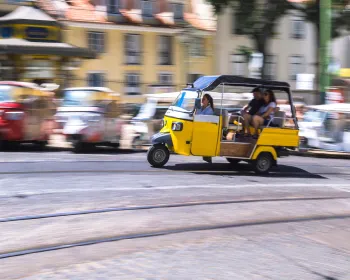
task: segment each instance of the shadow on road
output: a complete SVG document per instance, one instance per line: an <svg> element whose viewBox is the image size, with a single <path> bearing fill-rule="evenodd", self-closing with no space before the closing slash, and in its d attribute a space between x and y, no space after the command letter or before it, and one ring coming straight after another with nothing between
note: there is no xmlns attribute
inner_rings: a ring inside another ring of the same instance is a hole
<svg viewBox="0 0 350 280"><path fill-rule="evenodd" d="M268 175L259 175L255 174L251 165L244 163L233 166L229 164L219 163L220 164L194 163L184 164L176 164L172 166L166 166L163 168L172 171L183 171L196 174L204 174L216 176L249 176L270 177L299 178L322 179L328 179L320 175L311 173L303 169L292 166L282 165L278 165L277 167L273 167Z"/></svg>

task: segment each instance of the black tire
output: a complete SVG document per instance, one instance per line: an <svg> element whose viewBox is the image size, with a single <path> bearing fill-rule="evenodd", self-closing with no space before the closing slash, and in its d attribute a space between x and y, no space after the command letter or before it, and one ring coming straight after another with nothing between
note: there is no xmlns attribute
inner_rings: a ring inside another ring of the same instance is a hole
<svg viewBox="0 0 350 280"><path fill-rule="evenodd" d="M41 151L45 149L48 143L48 141L38 141L34 143L36 145L37 149Z"/></svg>
<svg viewBox="0 0 350 280"><path fill-rule="evenodd" d="M256 174L261 174L259 175L268 174L271 168L274 164L274 160L271 154L269 153L261 153L253 163L254 169Z"/></svg>
<svg viewBox="0 0 350 280"><path fill-rule="evenodd" d="M168 162L170 155L169 151L166 146L161 144L156 144L158 145L153 145L148 151L147 155L147 159L151 166L159 168L162 167Z"/></svg>
<svg viewBox="0 0 350 280"><path fill-rule="evenodd" d="M242 161L238 159L228 158L226 158L227 161L232 165L236 165L240 163Z"/></svg>
<svg viewBox="0 0 350 280"><path fill-rule="evenodd" d="M86 151L86 144L82 142L78 141L79 142L74 142L73 145L73 152L76 153L81 153L85 151Z"/></svg>
<svg viewBox="0 0 350 280"><path fill-rule="evenodd" d="M11 151L18 151L20 147L20 142L14 141L7 141L3 144L5 144L5 149Z"/></svg>

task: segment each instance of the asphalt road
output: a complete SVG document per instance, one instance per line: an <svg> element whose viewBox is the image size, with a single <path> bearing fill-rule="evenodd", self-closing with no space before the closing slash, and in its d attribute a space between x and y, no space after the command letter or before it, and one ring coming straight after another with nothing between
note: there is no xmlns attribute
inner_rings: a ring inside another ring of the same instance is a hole
<svg viewBox="0 0 350 280"><path fill-rule="evenodd" d="M268 176L256 176L246 163L234 170L224 159L215 159L212 165L203 162L201 158L177 156L173 155L164 169L152 169L146 161L146 154L102 149L90 154L74 154L67 150L52 150L40 152L25 148L17 152L0 153L0 220L12 217L49 214L122 207L217 201L268 200L249 204L203 205L178 209L160 209L117 213L113 212L92 215L0 223L0 254L35 247L76 242L87 239L156 230L165 230L183 227L244 222L248 220L302 217L309 215L335 215L350 214L350 173L348 160L291 157L280 159L279 164ZM329 221L313 221L295 224L267 225L254 226L243 229L216 229L205 233L196 231L145 240L125 241L83 247L0 260L0 279L26 278L31 279L89 279L320 279L328 276L332 279L350 279L350 247L344 245L350 236L349 219L342 218ZM331 196L335 200L307 201L272 201L276 199L322 198ZM325 264L334 258L334 268L326 268ZM283 264L280 268L274 267L275 262ZM309 264L302 258L313 259ZM274 272L269 272L263 268L270 267ZM281 258L282 251L288 255ZM254 252L264 256L260 258Z"/></svg>

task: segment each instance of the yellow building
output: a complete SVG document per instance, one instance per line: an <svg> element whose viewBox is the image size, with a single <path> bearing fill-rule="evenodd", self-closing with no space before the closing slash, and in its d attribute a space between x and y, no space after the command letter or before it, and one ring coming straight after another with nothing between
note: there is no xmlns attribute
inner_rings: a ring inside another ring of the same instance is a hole
<svg viewBox="0 0 350 280"><path fill-rule="evenodd" d="M196 10L196 1L175 1L127 0L123 1L111 0L106 5L104 1L97 1L93 4L86 0L73 0L60 8L60 22L65 26L64 37L65 42L84 48L88 47L97 53L97 59L84 61L71 77L69 86L106 86L122 94L125 100L132 102L143 102L142 95L146 93L177 91L188 82L192 82L200 75L214 75L213 41L215 26L213 18L200 18ZM57 14L57 7L54 0L39 0L39 6L50 14L52 10ZM201 12L204 6L200 6Z"/></svg>

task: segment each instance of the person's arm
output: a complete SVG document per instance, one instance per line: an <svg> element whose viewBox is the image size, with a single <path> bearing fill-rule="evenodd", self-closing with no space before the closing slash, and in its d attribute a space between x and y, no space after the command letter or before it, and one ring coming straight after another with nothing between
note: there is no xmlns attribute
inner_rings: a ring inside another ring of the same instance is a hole
<svg viewBox="0 0 350 280"><path fill-rule="evenodd" d="M247 113L248 109L251 107L252 103L252 101L250 101L247 105L243 107L242 111L245 113Z"/></svg>
<svg viewBox="0 0 350 280"><path fill-rule="evenodd" d="M267 105L269 106L267 111L260 116L265 119L265 118L269 117L271 113L275 110L276 105L274 103Z"/></svg>

